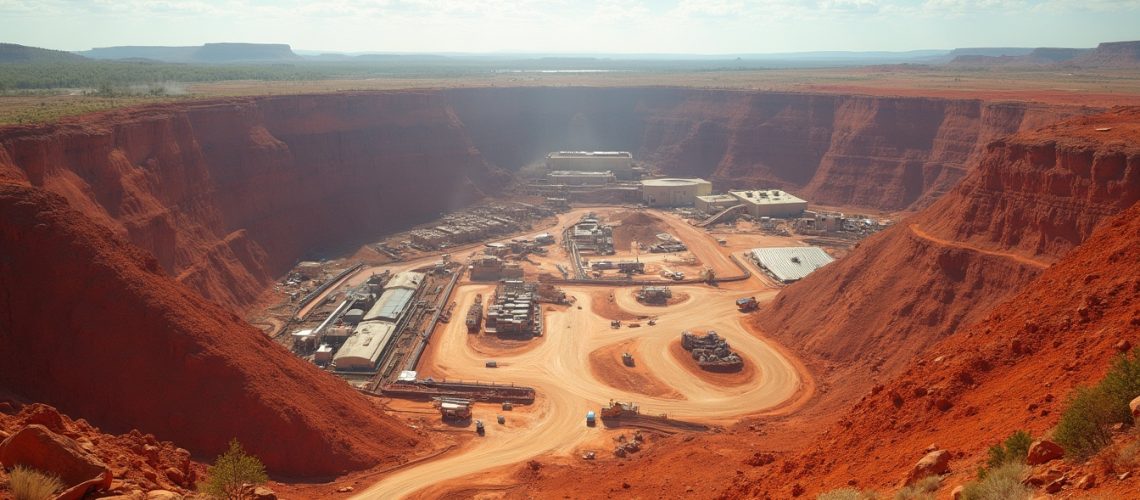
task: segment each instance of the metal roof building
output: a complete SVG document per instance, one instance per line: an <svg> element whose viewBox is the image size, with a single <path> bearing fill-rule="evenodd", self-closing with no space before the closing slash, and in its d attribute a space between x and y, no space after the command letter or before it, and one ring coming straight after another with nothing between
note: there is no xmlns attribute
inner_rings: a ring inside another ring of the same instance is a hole
<svg viewBox="0 0 1140 500"><path fill-rule="evenodd" d="M779 247L777 248L758 248L751 251L751 256L757 263L778 280L785 283L796 281L805 277L817 269L835 260L819 247Z"/></svg>
<svg viewBox="0 0 1140 500"><path fill-rule="evenodd" d="M751 190L749 191L729 191L730 195L735 197L748 207L749 214L755 217L778 217L782 218L798 216L807 209L807 201L780 190Z"/></svg>
<svg viewBox="0 0 1140 500"><path fill-rule="evenodd" d="M349 337L337 352L333 360L338 370L370 370L375 368L385 348L393 337L395 327L393 323L381 321L372 321L362 323L357 327L353 335Z"/></svg>
<svg viewBox="0 0 1140 500"><path fill-rule="evenodd" d="M365 322L378 320L397 321L401 316L409 307L415 294L415 289L399 288L393 288L385 291L376 302L363 317L362 321Z"/></svg>
<svg viewBox="0 0 1140 500"><path fill-rule="evenodd" d="M415 290L419 288L425 278L425 274L411 271L399 272L393 276L385 287L385 290L400 288Z"/></svg>

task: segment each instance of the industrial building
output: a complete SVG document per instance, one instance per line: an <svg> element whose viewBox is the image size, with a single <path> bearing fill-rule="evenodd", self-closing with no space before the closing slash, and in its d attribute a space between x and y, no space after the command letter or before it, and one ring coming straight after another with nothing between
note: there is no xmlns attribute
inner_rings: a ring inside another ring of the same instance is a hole
<svg viewBox="0 0 1140 500"><path fill-rule="evenodd" d="M398 321L411 304L416 291L403 288L387 289L364 316L362 320L364 322L380 320L391 321Z"/></svg>
<svg viewBox="0 0 1140 500"><path fill-rule="evenodd" d="M337 352L333 360L337 370L374 370L384 350L392 339L397 325L390 322L382 321L366 321L357 326L353 335L349 337Z"/></svg>
<svg viewBox="0 0 1140 500"><path fill-rule="evenodd" d="M411 271L406 271L395 274L385 286L385 290L399 288L414 290L418 289L425 279L425 274Z"/></svg>
<svg viewBox="0 0 1140 500"><path fill-rule="evenodd" d="M807 208L807 202L786 192L779 190L749 190L747 191L730 191L729 194L747 206L748 213L754 218L765 217L786 218L800 216Z"/></svg>
<svg viewBox="0 0 1140 500"><path fill-rule="evenodd" d="M712 194L712 184L708 181L697 178L663 178L659 179L641 180L642 197L644 202L650 207L668 207L693 205L695 199L699 196L704 196Z"/></svg>
<svg viewBox="0 0 1140 500"><path fill-rule="evenodd" d="M561 151L548 154L546 158L546 168L548 172L565 171L605 172L610 171L617 179L633 179L633 168L632 155L628 152L612 152L596 151L592 152L578 151Z"/></svg>
<svg viewBox="0 0 1140 500"><path fill-rule="evenodd" d="M817 269L835 260L819 247L778 247L776 248L761 248L755 249L750 252L752 259L767 272L776 279L784 283L788 283L802 279Z"/></svg>
<svg viewBox="0 0 1140 500"><path fill-rule="evenodd" d="M541 336L543 332L542 317L541 309L538 302L537 285L533 283L528 283L518 280L504 280L497 286L494 301L487 310L485 326L485 332L495 334L513 336Z"/></svg>
<svg viewBox="0 0 1140 500"><path fill-rule="evenodd" d="M612 171L564 171L553 171L548 174L548 179L552 184L578 186L602 186L616 182L616 178Z"/></svg>
<svg viewBox="0 0 1140 500"><path fill-rule="evenodd" d="M694 208L702 212L709 214L714 214L723 210L741 203L736 197L728 194L716 194L718 195L696 196L694 200Z"/></svg>

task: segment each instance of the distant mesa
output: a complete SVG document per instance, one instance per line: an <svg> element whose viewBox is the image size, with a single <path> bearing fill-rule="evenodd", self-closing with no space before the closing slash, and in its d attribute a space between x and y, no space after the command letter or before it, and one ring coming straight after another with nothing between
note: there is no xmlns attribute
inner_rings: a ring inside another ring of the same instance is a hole
<svg viewBox="0 0 1140 500"><path fill-rule="evenodd" d="M0 43L0 63L58 62L62 61L77 62L87 60L85 57L64 51L60 51L7 43Z"/></svg>
<svg viewBox="0 0 1140 500"><path fill-rule="evenodd" d="M140 59L166 62L189 63L273 62L302 60L300 56L294 53L288 44L226 43L208 43L201 46L120 46L97 48L76 53L90 58L104 60Z"/></svg>
<svg viewBox="0 0 1140 500"><path fill-rule="evenodd" d="M1135 67L1140 66L1140 41L1126 41L1124 42L1108 42L1099 44L1097 48L1082 55L1072 61L1074 65L1085 67Z"/></svg>

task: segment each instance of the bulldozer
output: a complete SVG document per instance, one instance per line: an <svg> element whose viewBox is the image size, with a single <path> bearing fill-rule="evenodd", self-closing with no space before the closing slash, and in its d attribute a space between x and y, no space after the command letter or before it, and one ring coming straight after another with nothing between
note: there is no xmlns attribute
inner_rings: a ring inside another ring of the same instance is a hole
<svg viewBox="0 0 1140 500"><path fill-rule="evenodd" d="M624 403L610 400L607 406L601 407L601 416L604 418L619 418L623 416L630 416L639 414L639 406L632 402Z"/></svg>

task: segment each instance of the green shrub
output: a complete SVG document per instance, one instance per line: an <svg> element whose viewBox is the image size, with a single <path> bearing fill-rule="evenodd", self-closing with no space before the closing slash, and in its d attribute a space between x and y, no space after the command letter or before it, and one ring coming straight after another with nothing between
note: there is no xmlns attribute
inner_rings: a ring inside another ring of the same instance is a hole
<svg viewBox="0 0 1140 500"><path fill-rule="evenodd" d="M842 488L823 493L817 496L817 500L877 500L876 493L869 491L863 491L853 488Z"/></svg>
<svg viewBox="0 0 1140 500"><path fill-rule="evenodd" d="M1112 424L1132 422L1128 403L1140 394L1140 362L1137 358L1137 352L1133 351L1131 356L1121 355L1103 379L1094 387L1076 389L1054 432L1054 440L1064 448L1068 457L1080 460L1091 456L1104 447L1111 443L1111 428Z"/></svg>
<svg viewBox="0 0 1140 500"><path fill-rule="evenodd" d="M263 465L258 458L246 454L237 440L233 439L230 443L228 451L217 458L213 466L209 467L207 471L207 480L199 485L199 489L209 497L225 499L242 499L242 488L244 484L258 485L266 482L268 478Z"/></svg>
<svg viewBox="0 0 1140 500"><path fill-rule="evenodd" d="M1020 483L1029 469L1024 463L1016 462L1009 462L989 471L983 478L965 485L963 495L963 500L1020 500L1028 498L1032 491L1029 487Z"/></svg>
<svg viewBox="0 0 1140 500"><path fill-rule="evenodd" d="M1027 431L1019 430L1008 437L1002 442L991 447L988 452L989 456L986 467L978 477L984 477L985 470L997 468L1007 463L1017 462L1024 463L1027 457L1029 448L1032 443L1032 437Z"/></svg>
<svg viewBox="0 0 1140 500"><path fill-rule="evenodd" d="M904 488L895 494L894 500L933 500L936 498L934 494L938 489L940 484L941 478L938 476L927 476Z"/></svg>
<svg viewBox="0 0 1140 500"><path fill-rule="evenodd" d="M16 465L9 474L9 489L16 500L44 500L53 499L58 492L62 491L64 486L61 480L56 476L43 473L37 470Z"/></svg>

